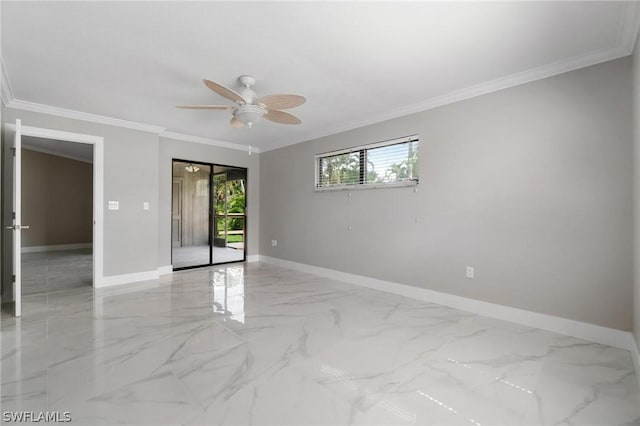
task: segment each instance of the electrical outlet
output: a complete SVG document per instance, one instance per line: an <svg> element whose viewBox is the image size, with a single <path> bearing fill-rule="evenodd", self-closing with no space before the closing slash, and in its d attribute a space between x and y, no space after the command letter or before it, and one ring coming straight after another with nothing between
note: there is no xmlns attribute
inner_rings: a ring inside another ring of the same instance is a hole
<svg viewBox="0 0 640 426"><path fill-rule="evenodd" d="M149 202L143 202L143 210L149 210Z"/></svg>
<svg viewBox="0 0 640 426"><path fill-rule="evenodd" d="M272 247L276 247L278 243L277 240L271 240L271 243Z"/></svg>
<svg viewBox="0 0 640 426"><path fill-rule="evenodd" d="M119 210L119 202L117 201L108 201L108 209L111 210Z"/></svg>
<svg viewBox="0 0 640 426"><path fill-rule="evenodd" d="M474 279L474 267L467 266L466 269L466 278Z"/></svg>

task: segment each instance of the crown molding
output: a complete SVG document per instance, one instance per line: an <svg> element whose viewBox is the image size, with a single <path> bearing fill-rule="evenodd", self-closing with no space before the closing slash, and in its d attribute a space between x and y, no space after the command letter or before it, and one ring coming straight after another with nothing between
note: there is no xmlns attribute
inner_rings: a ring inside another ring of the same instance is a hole
<svg viewBox="0 0 640 426"><path fill-rule="evenodd" d="M197 136L185 134L168 130L164 130L159 136L164 138L197 143L218 147L243 151L249 151L253 153L257 153L261 152L258 148L251 146L239 144Z"/></svg>
<svg viewBox="0 0 640 426"><path fill-rule="evenodd" d="M62 108L16 99L12 99L4 104L10 108L40 113L100 124L143 131L156 134L161 137L209 145L224 148L245 151L249 151L249 146L187 134L172 131L168 130L164 127L124 120L106 116ZM256 153L261 151L256 148L251 146L251 152Z"/></svg>
<svg viewBox="0 0 640 426"><path fill-rule="evenodd" d="M1 100L7 107L48 114L74 119L156 133L161 137L209 145L218 147L259 153L273 150L374 124L446 105L572 71L632 54L640 27L640 2L625 2L621 9L618 39L618 45L611 48L569 58L497 79L438 96L432 97L423 101L399 108L344 126L325 128L304 137L285 143L277 143L265 148L259 149L245 145L171 131L164 127L135 122L15 99L4 63L0 55L1 89Z"/></svg>
<svg viewBox="0 0 640 426"><path fill-rule="evenodd" d="M312 134L307 137L285 144L263 148L262 153L295 144L309 141L397 118L425 111L457 102L506 89L568 72L616 59L629 55L628 46L618 47L606 49L588 54L577 56L534 68L525 71L475 85L459 90L438 96L432 97L426 100L396 109L344 126L328 128Z"/></svg>
<svg viewBox="0 0 640 426"><path fill-rule="evenodd" d="M619 39L620 45L628 55L632 54L634 49L640 25L640 4L635 1L631 2L627 2L622 8L622 13L620 25L620 34Z"/></svg>
<svg viewBox="0 0 640 426"><path fill-rule="evenodd" d="M164 131L166 128L158 126L119 119L101 115L89 113L63 108L32 102L17 99L13 99L5 105L11 108L34 112L52 115L67 118L107 125L154 133L158 134Z"/></svg>
<svg viewBox="0 0 640 426"><path fill-rule="evenodd" d="M2 103L6 105L14 99L13 91L10 82L6 68L3 60L0 55L0 95Z"/></svg>

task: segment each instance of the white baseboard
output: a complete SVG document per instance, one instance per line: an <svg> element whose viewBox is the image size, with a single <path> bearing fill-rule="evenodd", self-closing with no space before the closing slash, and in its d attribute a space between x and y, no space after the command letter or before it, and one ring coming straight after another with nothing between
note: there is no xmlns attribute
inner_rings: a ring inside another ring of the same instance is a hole
<svg viewBox="0 0 640 426"><path fill-rule="evenodd" d="M259 255L248 255L246 258L246 262L258 262L261 260L261 256Z"/></svg>
<svg viewBox="0 0 640 426"><path fill-rule="evenodd" d="M162 266L158 267L158 272L159 276L168 275L173 273L173 266L171 265L165 265L167 266Z"/></svg>
<svg viewBox="0 0 640 426"><path fill-rule="evenodd" d="M102 278L99 282L95 283L95 288L100 288L107 287L136 282L143 281L158 279L160 275L158 269L154 270L135 273L110 276L106 276Z"/></svg>
<svg viewBox="0 0 640 426"><path fill-rule="evenodd" d="M53 245L39 246L21 247L21 253L26 253L47 252L58 251L79 249L92 248L92 243L80 243L76 244L71 244Z"/></svg>
<svg viewBox="0 0 640 426"><path fill-rule="evenodd" d="M546 330L587 340L631 351L635 348L637 355L637 348L633 335L629 332L544 314L524 310L435 291L343 272L266 256L260 256L261 261L283 267L378 290L451 307L485 316Z"/></svg>

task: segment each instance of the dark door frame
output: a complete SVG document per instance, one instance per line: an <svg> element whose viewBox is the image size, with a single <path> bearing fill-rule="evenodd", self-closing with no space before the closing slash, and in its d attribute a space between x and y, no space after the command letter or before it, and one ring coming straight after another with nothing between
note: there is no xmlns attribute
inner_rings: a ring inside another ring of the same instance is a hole
<svg viewBox="0 0 640 426"><path fill-rule="evenodd" d="M222 164L199 161L187 160L179 158L171 158L171 176L173 179L173 164L176 162L188 163L210 167L209 178L209 206L208 230L209 258L209 263L205 264L181 267L173 267L173 271L185 270L212 266L216 265L245 262L247 258L248 240L248 216L249 172L249 168ZM245 171L245 194L244 247L242 260L238 260L214 263L213 254L213 230L212 221L214 217L214 190L213 179L215 166L239 169ZM173 248L171 240L171 262L173 266ZM171 235L173 235L173 220L171 220ZM172 195L171 199L173 200L173 184L172 187Z"/></svg>

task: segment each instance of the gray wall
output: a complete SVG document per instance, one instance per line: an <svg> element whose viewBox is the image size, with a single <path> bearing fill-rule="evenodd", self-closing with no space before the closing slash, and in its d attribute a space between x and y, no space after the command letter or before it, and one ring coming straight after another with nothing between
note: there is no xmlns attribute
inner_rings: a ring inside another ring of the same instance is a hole
<svg viewBox="0 0 640 426"><path fill-rule="evenodd" d="M156 270L158 265L158 136L152 133L58 117L50 115L6 108L4 122L14 122L16 118L21 118L23 125L94 135L104 137L105 174L104 179L104 275L108 276ZM10 188L12 170L8 167L9 161L5 161L3 169L5 182L2 183L5 188ZM3 258L4 283L8 280L7 273L10 269L11 259L5 250ZM10 191L5 191L3 196L5 205L4 214L10 214L11 196ZM110 211L105 209L109 200L120 201L120 211ZM144 211L141 204L145 201L150 202L150 210Z"/></svg>
<svg viewBox="0 0 640 426"><path fill-rule="evenodd" d="M5 191L4 174L5 138L4 139L5 119L5 104L0 100L0 229L4 230L6 225L4 214L4 197L3 195ZM12 300L12 289L10 283L6 283L4 279L5 248L8 244L9 248L11 243L6 236L0 236L0 301L8 301ZM3 231L1 235L9 232Z"/></svg>
<svg viewBox="0 0 640 426"><path fill-rule="evenodd" d="M159 138L157 134L64 118L44 114L6 108L3 112L4 122L14 122L16 118L21 118L23 125L102 136L105 140L104 217L104 275L108 276L155 270L161 266L168 266L171 262L171 158L189 159L248 168L248 255L257 255L259 248L259 156L240 151L169 139ZM3 236L3 284L10 283L11 265L11 234L6 232ZM3 144L3 188L10 189L12 184L12 170L9 152L11 143ZM11 191L5 190L3 194L3 220L9 224L11 215ZM120 211L110 211L106 209L108 200L120 201ZM145 201L150 202L150 211L144 211L141 204ZM3 300L11 300L11 294L3 293ZM10 284L2 290L10 290Z"/></svg>
<svg viewBox="0 0 640 426"><path fill-rule="evenodd" d="M6 231L6 226L11 226L13 222L12 215L13 205L12 198L13 176L12 178L13 166L13 157L11 149L13 145L13 140L6 128L6 125L9 121L7 117L7 110L3 103L2 108L2 213L2 229L5 230L0 235L2 242L2 258L0 263L2 263L2 298L5 303L9 302L13 300L13 286L12 275L13 267L12 262L13 258L12 254L13 232Z"/></svg>
<svg viewBox="0 0 640 426"><path fill-rule="evenodd" d="M261 154L261 254L434 290L619 329L632 329L632 187L631 58L624 58L457 103ZM346 191L314 193L314 153L385 140L415 133L421 134L419 192L406 188L353 191L350 200ZM466 266L474 266L476 279L464 279ZM271 247L270 240L278 239L278 247ZM349 219L353 229L347 230Z"/></svg>
<svg viewBox="0 0 640 426"><path fill-rule="evenodd" d="M22 202L23 212L22 223L30 225L29 229L22 233L22 247L86 243L92 243L93 221L93 168L91 164L27 149L22 150Z"/></svg>
<svg viewBox="0 0 640 426"><path fill-rule="evenodd" d="M634 295L633 300L634 310L634 315L633 328L636 341L640 350L640 44L637 40L635 47L633 58L633 80L634 88L633 93L634 97L633 108L634 150Z"/></svg>
<svg viewBox="0 0 640 426"><path fill-rule="evenodd" d="M160 138L159 163L159 197L160 216L158 232L159 236L159 266L166 266L171 265L171 205L172 159L179 159L206 162L231 166L244 167L248 168L247 233L247 255L258 255L259 249L260 179L260 164L259 155L249 155L248 152L216 147L203 144L181 141L165 138Z"/></svg>

